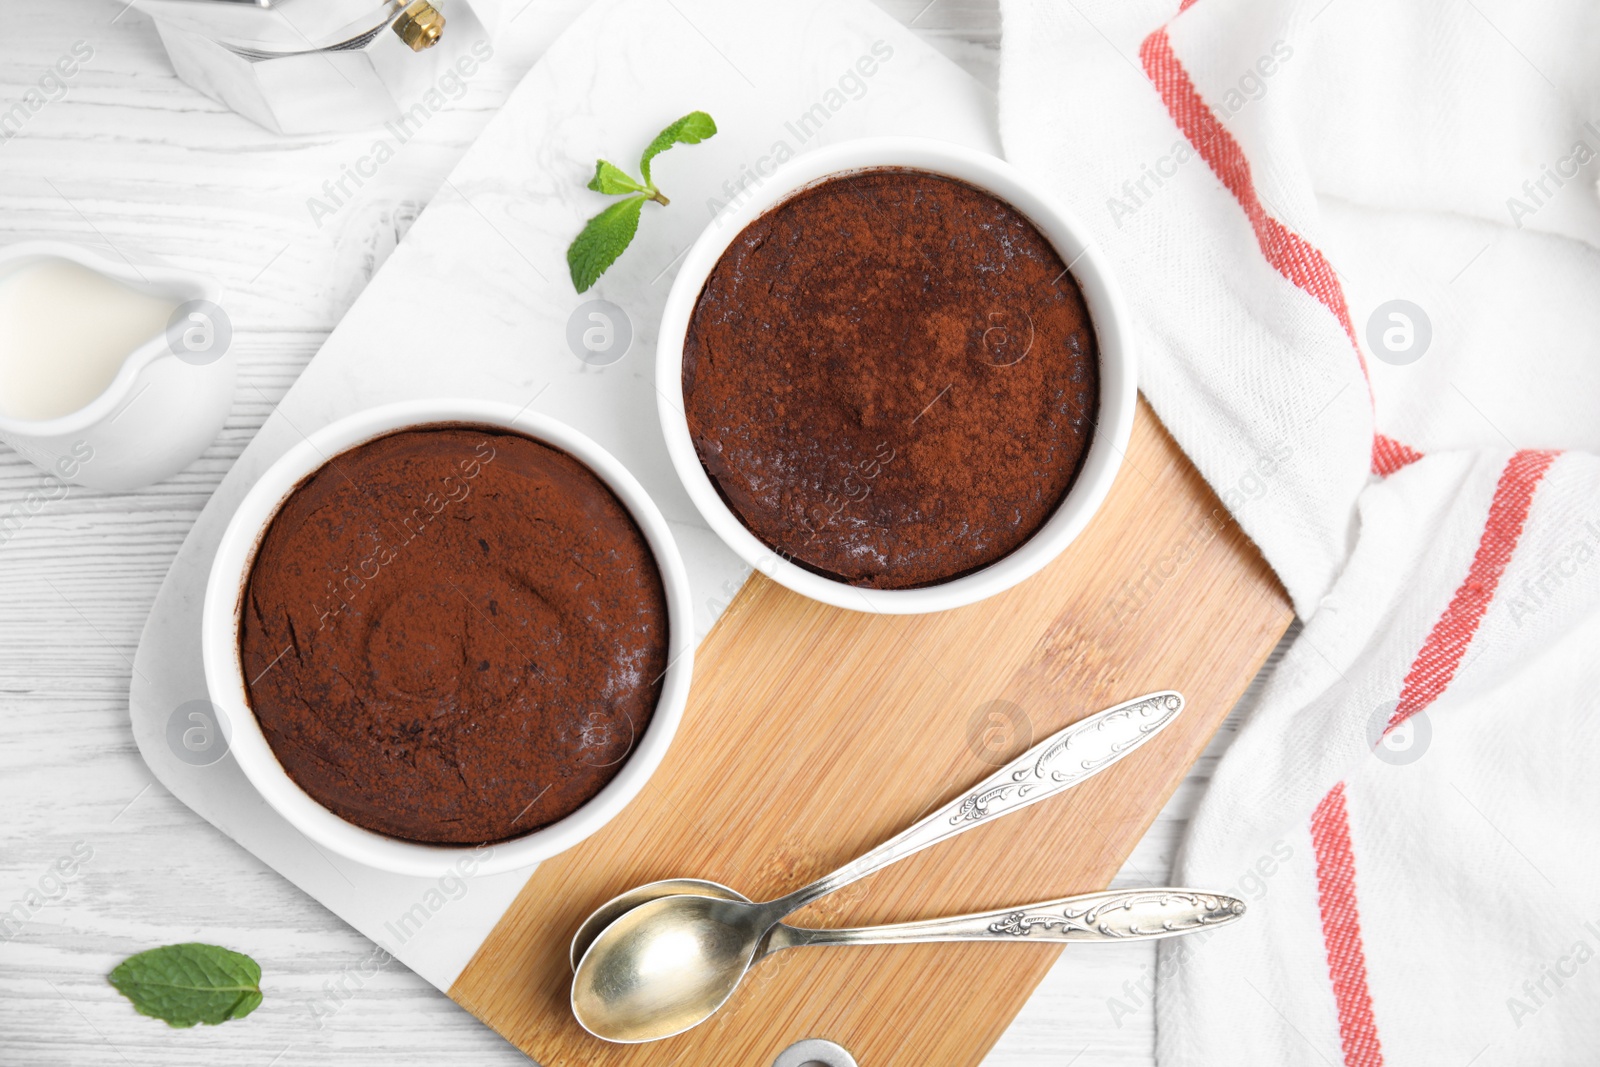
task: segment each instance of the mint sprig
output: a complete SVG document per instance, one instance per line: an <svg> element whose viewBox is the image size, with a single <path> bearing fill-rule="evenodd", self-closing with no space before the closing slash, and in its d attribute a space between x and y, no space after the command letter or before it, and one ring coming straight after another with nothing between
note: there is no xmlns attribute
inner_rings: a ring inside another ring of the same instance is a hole
<svg viewBox="0 0 1600 1067"><path fill-rule="evenodd" d="M645 182L651 182L650 163L657 155L678 143L696 144L715 135L717 131L716 124L706 112L695 111L677 120L661 131L645 150L640 160L640 170ZM655 190L652 182L650 189Z"/></svg>
<svg viewBox="0 0 1600 1067"><path fill-rule="evenodd" d="M676 144L696 144L715 135L718 129L708 113L695 111L673 122L659 133L645 149L639 164L642 180L635 178L607 160L597 160L595 173L586 187L600 193L627 197L590 219L568 249L567 258L573 284L579 293L587 291L624 251L635 236L644 201L651 200L665 207L671 202L656 186L650 172L651 160Z"/></svg>
<svg viewBox="0 0 1600 1067"><path fill-rule="evenodd" d="M161 1019L174 1028L188 1028L200 1023L211 1025L245 1017L262 1003L260 966L248 956L217 946L199 943L184 943L148 950L127 958L109 973L108 980L143 1015Z"/></svg>
<svg viewBox="0 0 1600 1067"><path fill-rule="evenodd" d="M609 195L619 195L636 192L649 193L649 188L641 184L619 168L605 160L598 160L595 174L586 188Z"/></svg>
<svg viewBox="0 0 1600 1067"><path fill-rule="evenodd" d="M567 256L573 283L580 293L588 290L627 247L635 235L645 197L633 196L613 204L591 219L569 248Z"/></svg>

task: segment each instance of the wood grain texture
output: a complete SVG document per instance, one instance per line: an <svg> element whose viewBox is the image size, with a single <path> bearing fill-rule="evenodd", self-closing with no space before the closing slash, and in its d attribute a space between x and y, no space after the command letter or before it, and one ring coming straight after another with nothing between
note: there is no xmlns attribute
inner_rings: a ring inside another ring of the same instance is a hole
<svg viewBox="0 0 1600 1067"><path fill-rule="evenodd" d="M594 906L631 885L688 874L729 884L760 901L780 896L867 850L1032 744L1087 714L1150 690L1176 687L1191 704L1175 725L1116 767L1070 793L942 844L798 912L793 921L810 926L896 922L1026 903L1106 886L1290 623L1291 611L1274 577L1142 402L1133 441L1112 493L1085 533L1048 569L1005 594L957 611L908 618L846 612L808 601L757 575L701 645L689 707L669 757L635 802L598 835L540 867L450 994L545 1067L681 1063L704 1067L768 1064L786 1045L810 1035L831 1038L872 1066L976 1064L991 1047L1058 956L1060 947L980 944L811 950L786 953L762 965L711 1023L667 1042L643 1046L606 1045L581 1031L569 1012L570 934ZM1151 575L1142 596L1129 598L1128 585Z"/></svg>

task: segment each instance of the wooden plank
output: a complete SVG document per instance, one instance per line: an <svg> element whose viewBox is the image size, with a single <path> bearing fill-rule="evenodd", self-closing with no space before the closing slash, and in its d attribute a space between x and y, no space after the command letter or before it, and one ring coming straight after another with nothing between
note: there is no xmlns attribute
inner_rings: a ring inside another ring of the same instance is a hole
<svg viewBox="0 0 1600 1067"><path fill-rule="evenodd" d="M765 961L714 1020L675 1039L644 1046L612 1046L586 1035L570 1016L567 947L573 929L594 906L627 887L665 876L711 877L762 901L785 893L870 848L1033 742L1087 714L1150 689L1179 688L1191 701L1183 719L1120 765L1070 793L931 849L813 905L792 921L815 925L894 922L1045 899L1106 886L1292 619L1285 595L1256 551L1142 401L1127 461L1101 513L1068 552L1029 582L984 603L938 615L898 618L841 611L808 601L756 575L701 647L693 691L677 741L650 785L605 831L541 866L453 987L450 995L545 1067L683 1064L705 1067L767 1065L787 1044L812 1035L836 1040L872 1067L976 1064L1056 959L1060 948L1034 945L957 945L798 950Z"/></svg>

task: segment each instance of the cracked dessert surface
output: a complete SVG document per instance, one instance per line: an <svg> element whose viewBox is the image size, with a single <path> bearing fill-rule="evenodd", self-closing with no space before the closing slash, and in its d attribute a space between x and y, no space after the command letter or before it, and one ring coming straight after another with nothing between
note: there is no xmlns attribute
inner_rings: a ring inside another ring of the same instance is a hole
<svg viewBox="0 0 1600 1067"><path fill-rule="evenodd" d="M582 806L616 775L654 712L667 662L668 625L663 582L648 543L626 508L590 469L563 451L499 428L446 425L398 432L360 445L333 458L293 491L264 533L241 598L240 654L250 704L279 762L303 791L350 823L400 839L437 844L475 844L509 839L550 824Z"/></svg>
<svg viewBox="0 0 1600 1067"><path fill-rule="evenodd" d="M702 465L730 509L759 540L804 568L850 584L891 590L938 584L993 564L1029 539L1053 514L1076 477L1092 435L1099 391L1097 346L1084 298L1061 255L1032 222L1010 204L969 184L923 171L877 168L824 180L771 207L735 238L702 287L686 334L682 375L687 421Z"/></svg>

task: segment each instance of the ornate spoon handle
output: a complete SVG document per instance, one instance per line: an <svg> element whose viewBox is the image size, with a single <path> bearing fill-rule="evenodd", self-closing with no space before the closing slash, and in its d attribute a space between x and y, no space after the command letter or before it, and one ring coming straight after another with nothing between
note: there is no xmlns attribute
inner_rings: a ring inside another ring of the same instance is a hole
<svg viewBox="0 0 1600 1067"><path fill-rule="evenodd" d="M1184 697L1175 691L1161 691L1141 696L1076 722L1025 752L962 796L837 871L770 904L774 921L833 891L985 821L1007 814L1056 795L1090 778L1149 740L1177 717L1184 705Z"/></svg>
<svg viewBox="0 0 1600 1067"><path fill-rule="evenodd" d="M837 929L810 929L777 925L763 950L763 954L805 945L866 944L960 941L1009 941L1028 940L1058 942L1146 940L1173 936L1237 921L1246 911L1243 901L1227 896L1179 888L1158 888L1131 890L1112 890L977 914L884 926Z"/></svg>

